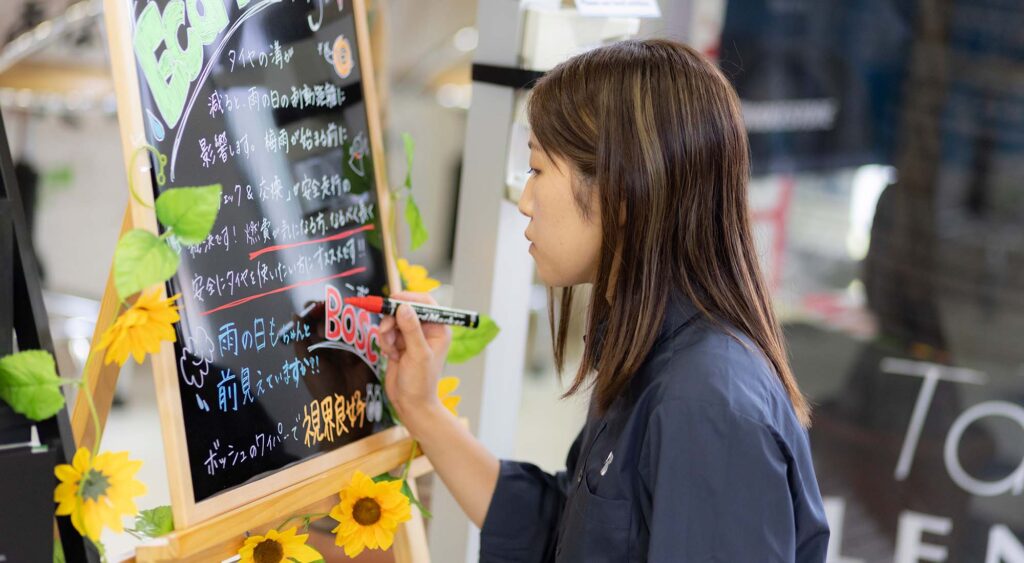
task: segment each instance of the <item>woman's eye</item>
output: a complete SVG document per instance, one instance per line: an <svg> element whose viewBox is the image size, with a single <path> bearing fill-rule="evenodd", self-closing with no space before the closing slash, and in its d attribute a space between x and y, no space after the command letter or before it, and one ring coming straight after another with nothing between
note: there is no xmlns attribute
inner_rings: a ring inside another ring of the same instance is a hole
<svg viewBox="0 0 1024 563"><path fill-rule="evenodd" d="M528 168L526 173L531 176L534 175L538 174L538 170L534 168L530 167L531 168Z"/></svg>

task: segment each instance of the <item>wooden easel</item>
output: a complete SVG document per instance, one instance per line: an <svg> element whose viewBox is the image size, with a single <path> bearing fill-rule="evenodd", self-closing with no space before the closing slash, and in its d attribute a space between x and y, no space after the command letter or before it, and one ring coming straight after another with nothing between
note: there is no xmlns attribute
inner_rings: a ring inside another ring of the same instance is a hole
<svg viewBox="0 0 1024 563"><path fill-rule="evenodd" d="M397 427L369 437L357 443L364 453L344 464L327 470L314 479L279 491L271 492L261 500L230 511L198 525L174 531L166 536L139 546L136 551L136 561L220 561L235 554L243 542L246 533L261 534L290 515L328 512L337 501L337 493L358 469L371 476L393 470L407 461L413 444L404 428ZM423 518L414 507L411 520L399 527L393 547L396 563L421 563L430 561ZM112 403L120 367L115 363L104 365L100 360L91 361L82 376L84 383L92 390L101 425L105 425ZM95 436L88 404L83 393L79 393L72 412L71 425L76 444L91 444ZM97 342L103 331L114 321L119 304L111 273L108 277L92 341ZM423 456L415 460L410 470L410 486L417 495L414 478L430 473L433 469ZM130 203L122 225L122 233L133 228ZM164 343L163 357L173 357L172 343Z"/></svg>
<svg viewBox="0 0 1024 563"><path fill-rule="evenodd" d="M243 543L246 534L261 534L290 516L326 512L337 502L339 490L357 470L376 475L398 468L408 460L414 444L403 427L395 427L368 437L346 447L350 456L340 465L322 466L315 476L279 490L268 485L264 497L176 530L167 535L139 546L135 554L136 561L218 561L232 557ZM131 167L135 148L145 142L143 115L132 47L121 30L129 29L129 3L118 0L104 0L104 17L108 32L123 154L129 179L136 187L145 204L152 205L152 181L148 167ZM429 557L423 520L417 509L413 508L412 519L399 527L393 548L398 563L428 562ZM96 358L82 375L93 394L101 425L106 423L120 367L115 364L106 366ZM130 197L120 232L138 228L158 232L154 211ZM94 343L117 316L119 303L111 271L106 285L93 338ZM94 432L84 395L80 394L73 409L71 424L76 443L90 443ZM150 357L156 373L177 373L173 343L164 342L160 353ZM367 113L377 115L376 97L372 89L372 68L364 68L367 86ZM357 17L359 47L365 54L369 48L365 17ZM428 461L421 456L414 461L410 472L412 478L433 471ZM177 385L158 386L157 392L178 397ZM389 217L389 201L382 197L377 205L382 217ZM370 129L371 145L383 146L377 126ZM375 173L386 183L384 163L375 158ZM388 267L398 279L393 263ZM172 506L183 500L172 497ZM165 377L157 381L174 381ZM318 458L305 463L316 464Z"/></svg>

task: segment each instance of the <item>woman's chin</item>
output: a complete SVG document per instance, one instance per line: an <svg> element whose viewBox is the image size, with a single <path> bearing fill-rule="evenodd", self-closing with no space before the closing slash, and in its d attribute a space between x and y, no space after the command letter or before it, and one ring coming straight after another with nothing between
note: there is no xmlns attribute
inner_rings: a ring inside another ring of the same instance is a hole
<svg viewBox="0 0 1024 563"><path fill-rule="evenodd" d="M551 288L563 288L572 285L572 283L568 283L564 276L557 275L544 268L535 260L537 277L544 286Z"/></svg>
<svg viewBox="0 0 1024 563"><path fill-rule="evenodd" d="M576 280L580 276L575 276L568 272L560 271L556 268L551 268L551 262L538 255L535 245L531 244L530 253L534 260L536 276L545 286L555 288L562 288L577 285L581 283L589 283L584 280Z"/></svg>
<svg viewBox="0 0 1024 563"><path fill-rule="evenodd" d="M551 286L548 273L546 268L539 262L534 254L534 259L535 269L536 275L543 285L547 286Z"/></svg>

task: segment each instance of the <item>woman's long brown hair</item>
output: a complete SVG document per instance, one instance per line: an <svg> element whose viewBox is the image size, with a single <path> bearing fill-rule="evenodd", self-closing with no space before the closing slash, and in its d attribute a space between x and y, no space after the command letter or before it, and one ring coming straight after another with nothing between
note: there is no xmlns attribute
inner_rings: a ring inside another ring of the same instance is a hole
<svg viewBox="0 0 1024 563"><path fill-rule="evenodd" d="M590 300L588 332L601 325L603 335L586 339L581 365L565 396L575 394L592 380L595 403L601 413L622 393L652 348L674 287L683 291L707 319L724 326L723 320L750 338L773 366L790 399L799 422L809 426L809 408L790 369L784 342L761 271L751 231L748 209L749 149L737 95L716 67L692 48L667 40L630 40L591 50L557 66L536 83L530 100L529 121L542 149L573 164L575 201L584 217L591 216L594 200L599 204L604 246ZM553 296L549 303L556 364L562 371L573 289L563 287L557 316Z"/></svg>

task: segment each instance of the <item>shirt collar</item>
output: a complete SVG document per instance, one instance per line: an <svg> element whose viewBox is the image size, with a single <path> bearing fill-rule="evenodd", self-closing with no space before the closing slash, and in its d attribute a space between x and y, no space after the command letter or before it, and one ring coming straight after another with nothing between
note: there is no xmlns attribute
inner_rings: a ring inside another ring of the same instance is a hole
<svg viewBox="0 0 1024 563"><path fill-rule="evenodd" d="M680 289L672 289L669 297L669 301L666 307L664 318L655 344L656 346L677 333L695 318L700 315L700 311L691 299Z"/></svg>
<svg viewBox="0 0 1024 563"><path fill-rule="evenodd" d="M655 341L655 346L677 333L692 320L700 314L699 310L690 298L680 289L671 289L663 320L657 337ZM605 332L605 323L601 323L595 328L593 336L597 340L599 347ZM588 335L584 334L584 341L588 341Z"/></svg>

